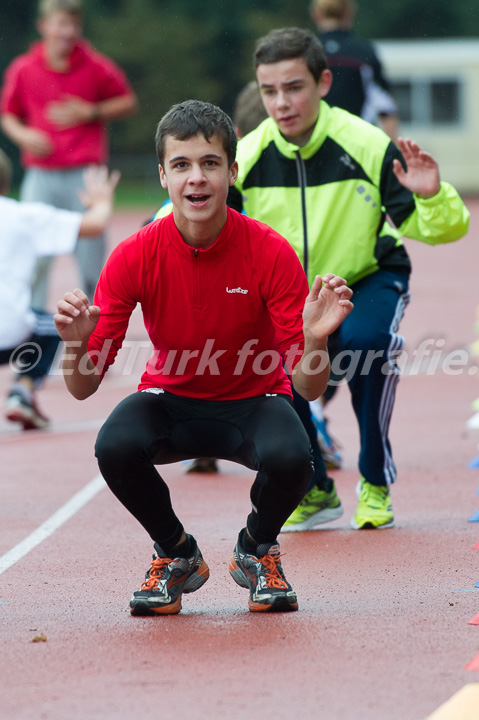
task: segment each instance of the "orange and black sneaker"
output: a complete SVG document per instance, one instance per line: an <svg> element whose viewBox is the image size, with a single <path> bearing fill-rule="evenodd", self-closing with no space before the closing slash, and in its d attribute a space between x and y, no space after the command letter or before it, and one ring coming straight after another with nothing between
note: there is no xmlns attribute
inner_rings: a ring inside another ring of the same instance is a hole
<svg viewBox="0 0 479 720"><path fill-rule="evenodd" d="M179 557L173 558L168 556L156 542L151 565L145 576L145 580L142 584L140 590L134 592L130 602L130 614L137 616L148 616L179 613L182 607L181 600L182 593L196 592L207 580L209 576L209 568L205 562L194 538L189 536L193 545L191 556L187 558Z"/></svg>
<svg viewBox="0 0 479 720"><path fill-rule="evenodd" d="M229 565L229 571L236 583L242 587L249 589L250 595L248 603L251 612L276 612L293 611L298 609L297 595L285 578L280 559L281 558L279 543L258 545L256 555L246 552L241 545L241 532Z"/></svg>

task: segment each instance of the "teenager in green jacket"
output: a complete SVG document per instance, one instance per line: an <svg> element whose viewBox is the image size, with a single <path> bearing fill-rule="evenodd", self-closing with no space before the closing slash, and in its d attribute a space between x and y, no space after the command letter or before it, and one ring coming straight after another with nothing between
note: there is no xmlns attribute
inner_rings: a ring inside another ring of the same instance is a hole
<svg viewBox="0 0 479 720"><path fill-rule="evenodd" d="M405 341L397 332L409 299L408 284L411 266L400 236L413 238L433 245L455 241L467 233L470 215L453 186L441 181L436 161L410 140L399 139L397 147L382 130L338 108L330 108L322 98L329 92L332 78L321 43L311 31L297 28L274 30L257 42L254 57L257 80L269 117L239 142L237 158L239 169L238 180L230 192L229 204L268 224L289 240L302 262L310 281L327 270L345 277L354 291L355 308L332 339L337 357L332 370L340 368L349 385L360 432L359 478L359 503L351 523L354 528L391 527L394 522L389 487L397 478L388 433L399 373L396 361ZM341 516L342 508L333 482L317 471L314 484L282 530L304 530ZM296 397L297 407L306 425L311 416L300 397ZM385 222L386 214L393 224Z"/></svg>

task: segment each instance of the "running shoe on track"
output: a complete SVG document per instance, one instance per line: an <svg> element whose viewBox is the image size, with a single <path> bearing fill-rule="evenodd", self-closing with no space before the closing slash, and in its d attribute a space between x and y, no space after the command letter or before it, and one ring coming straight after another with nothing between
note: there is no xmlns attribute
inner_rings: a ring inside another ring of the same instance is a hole
<svg viewBox="0 0 479 720"><path fill-rule="evenodd" d="M187 473L199 473L206 474L217 473L219 472L216 459L214 458L198 458L193 460L186 470Z"/></svg>
<svg viewBox="0 0 479 720"><path fill-rule="evenodd" d="M339 498L337 494L334 482L332 482L332 486L329 492L322 490L315 486L307 493L301 502L286 521L282 528L281 532L296 532L314 529L317 525L337 519L343 514L343 509Z"/></svg>
<svg viewBox="0 0 479 720"><path fill-rule="evenodd" d="M192 555L188 558L175 558L167 557L160 546L156 542L154 546L156 551L153 555L152 562L139 591L135 591L130 601L130 614L137 616L150 616L160 614L178 614L181 609L181 597L183 593L190 593L199 589L207 580L209 576L209 569L202 556L195 539L191 538L194 545Z"/></svg>
<svg viewBox="0 0 479 720"><path fill-rule="evenodd" d="M312 420L316 430L317 435L317 439L325 465L329 469L340 469L342 465L342 457L339 451L339 443L331 437L327 428L327 420L325 419L319 420L312 415Z"/></svg>
<svg viewBox="0 0 479 720"><path fill-rule="evenodd" d="M50 421L39 409L34 398L33 394L28 397L21 392L12 391L6 401L6 419L12 422L17 422L22 424L24 430L41 429L49 427Z"/></svg>
<svg viewBox="0 0 479 720"><path fill-rule="evenodd" d="M351 521L351 526L355 529L368 529L373 528L382 529L389 528L394 526L394 519L390 495L388 486L375 486L369 483L362 477L356 489L359 499L355 515Z"/></svg>
<svg viewBox="0 0 479 720"><path fill-rule="evenodd" d="M259 545L257 550L258 556L245 552L239 538L229 565L229 571L236 583L242 587L249 589L250 593L248 605L251 612L260 612L293 611L298 609L297 595L285 578L280 559L280 549L279 544Z"/></svg>

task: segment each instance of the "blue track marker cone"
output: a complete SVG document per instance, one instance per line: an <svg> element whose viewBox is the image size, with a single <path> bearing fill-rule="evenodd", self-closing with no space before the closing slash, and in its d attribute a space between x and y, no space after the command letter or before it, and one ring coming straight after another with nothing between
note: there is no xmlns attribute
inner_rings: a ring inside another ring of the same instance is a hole
<svg viewBox="0 0 479 720"><path fill-rule="evenodd" d="M479 455L471 461L468 465L468 468L471 469L479 469Z"/></svg>

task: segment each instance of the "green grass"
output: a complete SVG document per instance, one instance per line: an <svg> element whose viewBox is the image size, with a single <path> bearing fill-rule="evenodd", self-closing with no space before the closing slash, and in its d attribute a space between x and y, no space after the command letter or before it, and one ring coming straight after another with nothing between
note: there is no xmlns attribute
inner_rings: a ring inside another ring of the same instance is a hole
<svg viewBox="0 0 479 720"><path fill-rule="evenodd" d="M166 191L162 189L159 182L156 184L143 181L136 181L129 179L121 179L116 191L115 202L116 209L129 208L139 208L143 207L152 208L158 208L164 202L167 197Z"/></svg>
<svg viewBox="0 0 479 720"><path fill-rule="evenodd" d="M120 181L115 194L115 209L134 208L146 208L153 210L160 207L162 203L166 200L168 196L166 191L162 189L159 181L156 183L152 182L148 183L143 180L122 179ZM19 200L19 186L14 186L8 196Z"/></svg>

